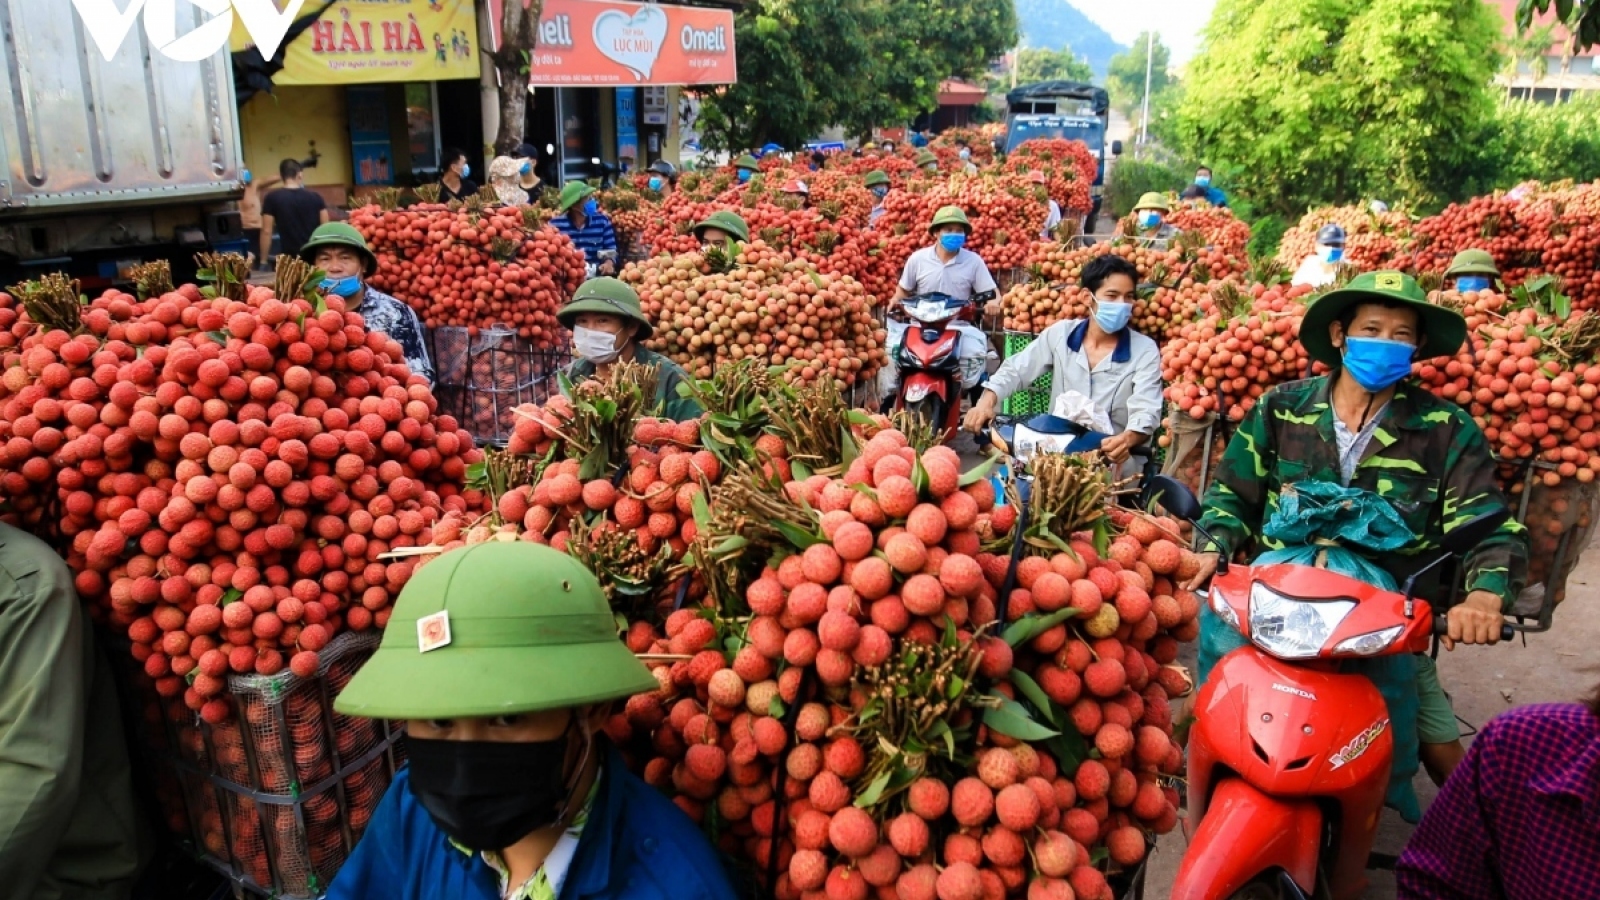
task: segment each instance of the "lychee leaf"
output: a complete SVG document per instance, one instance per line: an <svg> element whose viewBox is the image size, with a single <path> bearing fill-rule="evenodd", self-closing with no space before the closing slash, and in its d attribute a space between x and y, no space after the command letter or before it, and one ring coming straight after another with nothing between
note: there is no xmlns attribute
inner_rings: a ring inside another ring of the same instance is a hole
<svg viewBox="0 0 1600 900"><path fill-rule="evenodd" d="M873 780L863 792L855 799L854 804L857 808L868 809L879 803L894 774L895 770L891 768L886 770Z"/></svg>
<svg viewBox="0 0 1600 900"><path fill-rule="evenodd" d="M804 550L815 544L823 543L823 539L817 535L784 521L775 521L773 525L785 538L790 543L799 549Z"/></svg>
<svg viewBox="0 0 1600 900"><path fill-rule="evenodd" d="M992 730L1016 739L1026 741L1040 741L1060 736L1060 732L1041 725L1030 716L1026 708L1014 700L998 695L990 695L990 699L999 700L999 705L986 710L983 719L984 724Z"/></svg>
<svg viewBox="0 0 1600 900"><path fill-rule="evenodd" d="M781 720L786 715L786 708L780 696L774 695L769 704L768 714L773 718Z"/></svg>
<svg viewBox="0 0 1600 900"><path fill-rule="evenodd" d="M224 607L241 599L244 592L236 588L231 588L224 593L218 603L218 607Z"/></svg>
<svg viewBox="0 0 1600 900"><path fill-rule="evenodd" d="M698 532L706 534L709 530L709 518L710 514L705 492L701 491L695 493L692 499L692 514Z"/></svg>
<svg viewBox="0 0 1600 900"><path fill-rule="evenodd" d="M982 463L962 475L958 482L960 487L966 487L986 478L1000 459L996 456L991 456Z"/></svg>
<svg viewBox="0 0 1600 900"><path fill-rule="evenodd" d="M802 462L796 461L791 463L791 470L794 480L801 481L809 479L813 473L809 466Z"/></svg>
<svg viewBox="0 0 1600 900"><path fill-rule="evenodd" d="M1040 714L1052 725L1060 725L1055 717L1049 698L1035 680L1021 669L1013 668L1009 677L1011 681L1028 701L1032 704L1035 710Z"/></svg>
<svg viewBox="0 0 1600 900"><path fill-rule="evenodd" d="M919 497L923 495L928 491L929 485L929 478L926 471L923 466L920 457L914 461L913 468L912 481Z"/></svg>
<svg viewBox="0 0 1600 900"><path fill-rule="evenodd" d="M1064 777L1072 778L1083 761L1089 757L1089 746L1084 736L1074 729L1067 729L1063 734L1045 742L1044 746L1057 760L1059 770ZM1065 717L1066 713L1057 707L1061 716Z"/></svg>
<svg viewBox="0 0 1600 900"><path fill-rule="evenodd" d="M1038 618L1033 616L1025 616L1020 618L1005 629L1001 636L1008 645L1016 647L1032 639L1038 632Z"/></svg>

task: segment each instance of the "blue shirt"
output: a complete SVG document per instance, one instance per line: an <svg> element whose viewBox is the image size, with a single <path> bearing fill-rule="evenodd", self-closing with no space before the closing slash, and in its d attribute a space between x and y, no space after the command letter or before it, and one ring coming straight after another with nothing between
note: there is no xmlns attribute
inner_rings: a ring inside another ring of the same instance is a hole
<svg viewBox="0 0 1600 900"><path fill-rule="evenodd" d="M560 900L736 900L735 890L714 848L694 823L670 801L626 770L616 750L608 748L599 793L562 887ZM409 769L399 771L360 841L330 886L325 900L500 900L500 876L478 855L462 854L436 825L409 789Z"/></svg>
<svg viewBox="0 0 1600 900"><path fill-rule="evenodd" d="M1226 207L1227 203L1226 194L1221 189L1210 186L1205 187L1207 202L1216 207Z"/></svg>
<svg viewBox="0 0 1600 900"><path fill-rule="evenodd" d="M583 252L588 263L598 265L602 262L598 253L608 250L615 252L618 248L617 237L611 220L603 212L587 217L583 229L577 229L566 214L551 219L550 224L569 237L577 248Z"/></svg>

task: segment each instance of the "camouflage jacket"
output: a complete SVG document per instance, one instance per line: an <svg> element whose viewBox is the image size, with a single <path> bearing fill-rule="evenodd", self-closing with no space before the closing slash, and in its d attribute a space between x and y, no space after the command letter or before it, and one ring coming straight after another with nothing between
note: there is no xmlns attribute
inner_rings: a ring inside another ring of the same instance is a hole
<svg viewBox="0 0 1600 900"><path fill-rule="evenodd" d="M662 355L643 347L636 347L634 362L641 365L654 365L658 367L656 401L659 406L658 415L679 422L699 417L703 411L695 399L679 396L678 387L689 379L688 374L673 361ZM576 359L566 368L566 375L575 385L594 376L596 369L594 363L585 359Z"/></svg>
<svg viewBox="0 0 1600 900"><path fill-rule="evenodd" d="M1387 498L1419 540L1393 554L1369 557L1401 582L1429 559L1417 555L1437 546L1444 533L1457 524L1507 504L1495 478L1495 464L1482 431L1462 408L1438 398L1408 378L1389 402L1349 484ZM1341 483L1330 379L1324 376L1279 385L1266 393L1245 418L1219 461L1215 478L1206 494L1202 525L1234 552L1255 544L1258 551L1278 547L1260 534L1261 525L1276 511L1282 486L1311 478ZM1499 596L1508 610L1520 591L1526 576L1528 549L1526 528L1510 520L1466 557L1465 590L1487 590Z"/></svg>

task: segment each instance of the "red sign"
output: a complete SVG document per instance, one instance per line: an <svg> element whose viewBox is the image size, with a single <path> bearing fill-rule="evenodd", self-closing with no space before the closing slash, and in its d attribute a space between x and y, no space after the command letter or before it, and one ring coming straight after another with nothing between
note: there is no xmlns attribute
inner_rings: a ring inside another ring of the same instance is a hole
<svg viewBox="0 0 1600 900"><path fill-rule="evenodd" d="M733 12L726 10L595 0L544 0L537 45L530 55L530 84L542 86L593 85L633 86L642 85L707 85L736 83Z"/></svg>

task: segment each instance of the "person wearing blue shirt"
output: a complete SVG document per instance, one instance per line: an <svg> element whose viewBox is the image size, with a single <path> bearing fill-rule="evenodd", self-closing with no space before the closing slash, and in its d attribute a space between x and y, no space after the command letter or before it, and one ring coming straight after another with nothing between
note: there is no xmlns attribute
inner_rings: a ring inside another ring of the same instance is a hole
<svg viewBox="0 0 1600 900"><path fill-rule="evenodd" d="M1212 186L1212 170L1207 166L1203 165L1197 168L1194 184L1206 192L1206 199L1212 206L1223 207L1228 206L1226 195L1221 189Z"/></svg>
<svg viewBox="0 0 1600 900"><path fill-rule="evenodd" d="M615 260L618 249L617 236L612 222L599 208L594 188L582 182L574 181L563 186L558 203L561 213L550 221L551 225L566 235L584 255L588 264L596 267L599 275L611 275L615 273Z"/></svg>
<svg viewBox="0 0 1600 900"><path fill-rule="evenodd" d="M601 729L618 700L659 689L655 678L618 638L610 606L595 576L567 554L527 542L488 542L449 551L420 568L403 589L378 650L336 698L335 709L345 715L406 721L408 765L397 774L351 855L329 885L326 900L733 900L736 892L716 851L696 825L672 802L630 772Z"/></svg>

